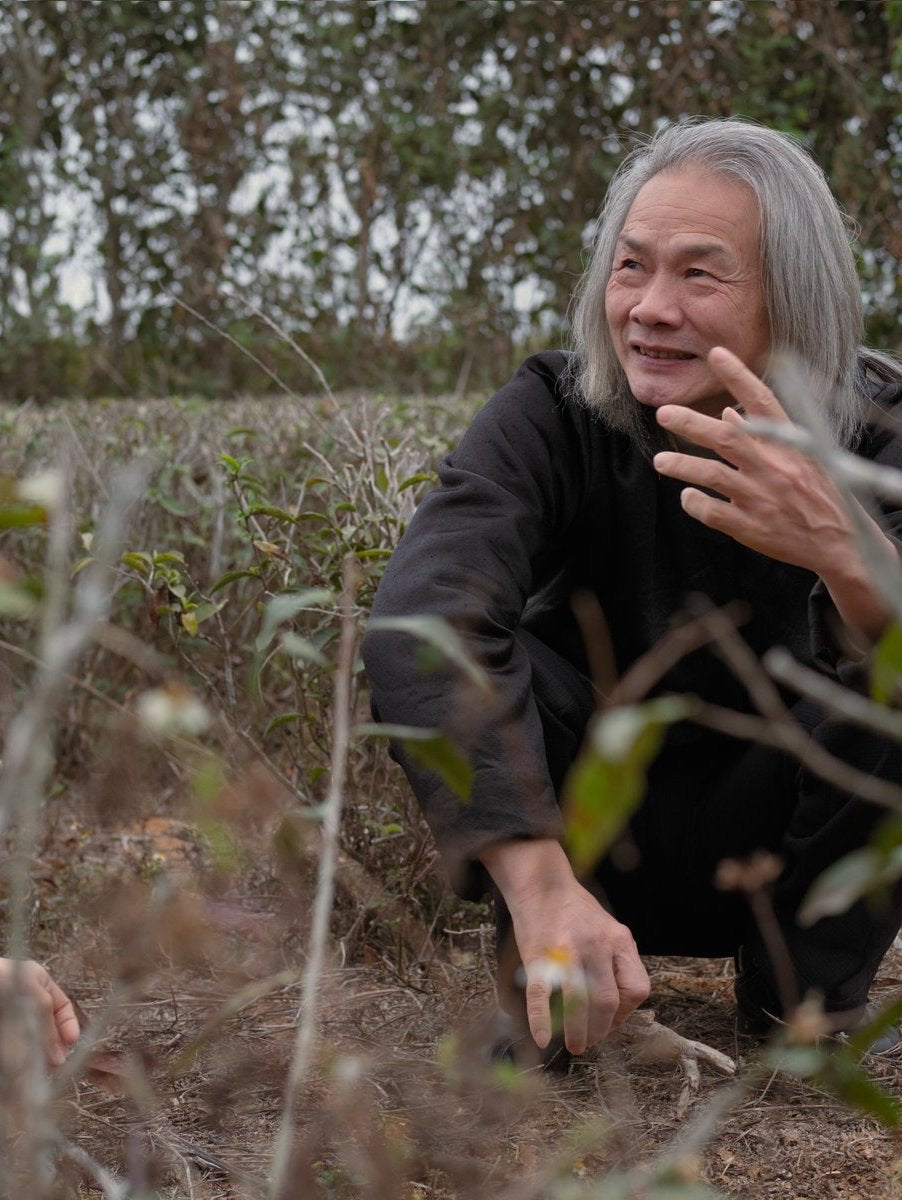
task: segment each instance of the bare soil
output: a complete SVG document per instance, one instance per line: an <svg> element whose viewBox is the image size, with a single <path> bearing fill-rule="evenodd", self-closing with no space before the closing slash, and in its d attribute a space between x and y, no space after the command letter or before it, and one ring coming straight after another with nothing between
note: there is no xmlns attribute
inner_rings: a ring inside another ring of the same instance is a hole
<svg viewBox="0 0 902 1200"><path fill-rule="evenodd" d="M117 1172L146 1161L149 1185L161 1195L222 1200L255 1196L269 1165L295 1033L300 987L277 974L301 963L308 908L298 912L286 886L262 862L245 870L240 887L199 890L185 883L204 868L207 852L190 826L160 818L93 831L63 820L47 840L35 865L45 959L90 1017L111 999L106 956L135 951L117 943L110 905L126 914L131 897L170 877L183 882L168 955L135 974L101 1054L63 1099L61 1119L71 1141ZM362 917L345 908L336 914L334 956L324 987L319 1057L298 1118L300 1153L294 1196L343 1197L394 1194L404 1197L544 1196L543 1178L586 1180L650 1160L684 1130L728 1081L703 1070L700 1091L687 1099L682 1075L676 1070L629 1066L615 1046L561 1074L510 1076L468 1063L467 1048L492 1005L488 913L477 908L454 914L452 935L433 937L434 953L418 963L394 951L376 921L363 936L347 936ZM815 1088L775 1074L725 1118L702 1158L683 1161L680 1170L732 1197L868 1200L902 1197L898 1137ZM731 961L648 959L657 1019L744 1062L758 1046L735 1031ZM902 1057L869 1058L869 1071L891 1094L902 1095ZM902 954L895 947L882 965L875 996L902 985ZM271 989L222 1016L237 992L269 978ZM80 1179L81 1195L99 1194Z"/></svg>

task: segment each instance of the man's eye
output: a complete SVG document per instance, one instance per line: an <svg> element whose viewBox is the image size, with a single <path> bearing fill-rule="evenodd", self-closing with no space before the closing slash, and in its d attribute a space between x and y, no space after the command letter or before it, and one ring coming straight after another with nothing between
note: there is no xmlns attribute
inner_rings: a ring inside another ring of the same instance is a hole
<svg viewBox="0 0 902 1200"><path fill-rule="evenodd" d="M704 277L708 275L708 272L699 267L692 267L687 270L687 275L694 278L699 277Z"/></svg>
<svg viewBox="0 0 902 1200"><path fill-rule="evenodd" d="M639 269L641 265L638 260L632 259L623 259L619 265L621 269Z"/></svg>

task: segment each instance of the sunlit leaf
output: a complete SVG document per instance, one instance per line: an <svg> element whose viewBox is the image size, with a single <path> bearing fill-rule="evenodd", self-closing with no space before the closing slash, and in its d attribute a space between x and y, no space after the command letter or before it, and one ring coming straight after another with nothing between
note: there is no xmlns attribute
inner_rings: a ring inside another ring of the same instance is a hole
<svg viewBox="0 0 902 1200"><path fill-rule="evenodd" d="M428 769L433 771L463 800L468 800L471 795L474 771L468 757L452 739L438 730L388 724L364 724L356 728L356 734L391 738L401 742L410 756Z"/></svg>
<svg viewBox="0 0 902 1200"><path fill-rule="evenodd" d="M198 632L198 621L194 611L183 611L181 614L181 624L185 631L191 636L196 636Z"/></svg>
<svg viewBox="0 0 902 1200"><path fill-rule="evenodd" d="M492 689L488 675L469 652L460 636L445 619L431 615L405 616L372 619L368 627L373 630L388 630L406 633L420 640L435 651L439 659L457 666L466 677L484 693L489 694Z"/></svg>
<svg viewBox="0 0 902 1200"><path fill-rule="evenodd" d="M645 791L647 769L659 750L667 726L686 717L691 711L692 701L681 697L664 697L641 704L619 707L603 713L594 719L583 749L570 771L564 786L564 812L567 849L577 875L587 873L609 849L641 802Z"/></svg>

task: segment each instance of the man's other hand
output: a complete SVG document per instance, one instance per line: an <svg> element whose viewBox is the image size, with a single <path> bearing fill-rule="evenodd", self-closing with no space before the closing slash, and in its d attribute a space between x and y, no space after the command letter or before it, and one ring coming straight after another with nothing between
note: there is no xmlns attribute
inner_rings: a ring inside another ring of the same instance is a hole
<svg viewBox="0 0 902 1200"><path fill-rule="evenodd" d="M65 1061L68 1051L77 1040L80 1033L79 1023L72 1003L43 967L35 961L22 961L0 958L0 1007L6 1002L14 989L23 991L35 1004L47 1062L54 1067L61 1066Z"/></svg>
<svg viewBox="0 0 902 1200"><path fill-rule="evenodd" d="M649 994L649 981L630 930L605 911L593 895L576 880L562 846L551 838L494 843L482 853L482 860L502 894L510 912L519 957L524 966L526 1011L531 1034L539 1049L547 1048L553 1033L552 996L559 989L563 1002L563 1034L567 1049L574 1055L603 1040L612 1029L618 1027Z"/></svg>

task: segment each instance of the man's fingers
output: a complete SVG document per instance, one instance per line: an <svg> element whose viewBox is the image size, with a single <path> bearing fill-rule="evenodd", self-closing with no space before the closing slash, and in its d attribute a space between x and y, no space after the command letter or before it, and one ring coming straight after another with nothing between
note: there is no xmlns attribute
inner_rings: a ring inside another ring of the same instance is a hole
<svg viewBox="0 0 902 1200"><path fill-rule="evenodd" d="M654 456L654 466L659 473L669 477L679 479L696 486L709 488L734 500L749 491L748 486L742 473L720 461L696 456L667 451L663 451Z"/></svg>
<svg viewBox="0 0 902 1200"><path fill-rule="evenodd" d="M620 1002L611 1027L618 1028L640 1004L647 1000L651 990L648 975L636 952L614 954L614 971L617 984Z"/></svg>
<svg viewBox="0 0 902 1200"><path fill-rule="evenodd" d="M48 978L49 991L53 1007L53 1014L56 1030L62 1043L67 1046L73 1046L80 1036L80 1025L72 1003L68 997L53 980Z"/></svg>
<svg viewBox="0 0 902 1200"><path fill-rule="evenodd" d="M582 971L573 971L562 989L564 1027L563 1031L566 1048L573 1054L580 1054L584 1052L588 1044L589 997L587 993L586 978Z"/></svg>
<svg viewBox="0 0 902 1200"><path fill-rule="evenodd" d="M611 1030L620 1002L620 997L617 982L612 970L608 970L603 973L590 977L589 994L590 1001L587 1028L588 1044L593 1045L603 1040Z"/></svg>
<svg viewBox="0 0 902 1200"><path fill-rule="evenodd" d="M657 420L662 427L681 439L712 451L722 459L738 468L754 468L760 461L760 443L744 429L744 422L740 419L738 424L700 413L680 405L666 405L657 410ZM673 453L664 450L662 454Z"/></svg>
<svg viewBox="0 0 902 1200"><path fill-rule="evenodd" d="M708 354L708 364L712 371L747 412L756 416L779 421L789 421L788 416L773 393L735 354L723 347L714 347Z"/></svg>
<svg viewBox="0 0 902 1200"><path fill-rule="evenodd" d="M541 1049L546 1049L551 1039L552 1031L550 1006L551 988L544 979L530 978L527 967L527 983L525 991L526 1014L531 1034L537 1046Z"/></svg>

